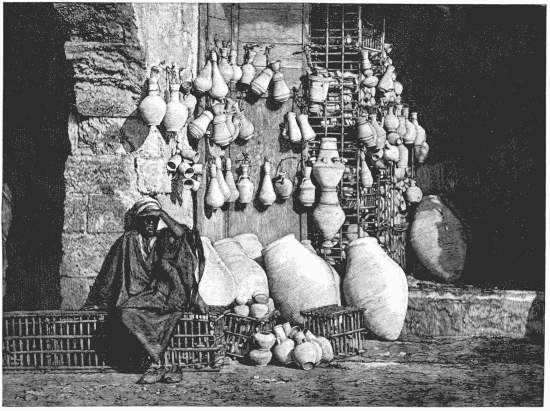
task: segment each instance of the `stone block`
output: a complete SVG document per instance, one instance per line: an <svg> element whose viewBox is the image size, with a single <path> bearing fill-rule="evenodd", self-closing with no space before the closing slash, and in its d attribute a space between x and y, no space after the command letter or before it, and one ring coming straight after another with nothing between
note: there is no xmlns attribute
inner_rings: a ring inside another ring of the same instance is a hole
<svg viewBox="0 0 550 411"><path fill-rule="evenodd" d="M89 199L87 229L87 232L92 234L101 233L121 233L124 229L124 216L129 208L125 202L119 197L115 195L90 195Z"/></svg>
<svg viewBox="0 0 550 411"><path fill-rule="evenodd" d="M63 234L62 238L63 256L60 271L61 277L75 277L94 278L99 272L104 260L110 249L116 240L122 233L110 233L106 234L91 235L87 234Z"/></svg>
<svg viewBox="0 0 550 411"><path fill-rule="evenodd" d="M81 233L86 230L86 226L88 197L84 195L76 195L72 193L67 193L64 205L64 220L63 231L67 233Z"/></svg>
<svg viewBox="0 0 550 411"><path fill-rule="evenodd" d="M172 183L171 178L166 169L166 161L165 157L149 158L136 157L135 161L135 165L137 173L137 188L140 193L150 195L165 193L170 193L172 190Z"/></svg>
<svg viewBox="0 0 550 411"><path fill-rule="evenodd" d="M76 106L78 113L84 116L127 117L137 115L137 110L140 100L140 95L111 85L102 85L82 82L75 84L74 90L76 99Z"/></svg>
<svg viewBox="0 0 550 411"><path fill-rule="evenodd" d="M92 157L78 156L69 156L66 162L64 174L67 192L84 193L94 193L113 194L117 191L129 190L135 186L135 174L133 160L130 156L96 156Z"/></svg>
<svg viewBox="0 0 550 411"><path fill-rule="evenodd" d="M85 301L94 282L94 278L75 278L63 277L60 279L61 291L61 309L68 310L76 310L81 308Z"/></svg>

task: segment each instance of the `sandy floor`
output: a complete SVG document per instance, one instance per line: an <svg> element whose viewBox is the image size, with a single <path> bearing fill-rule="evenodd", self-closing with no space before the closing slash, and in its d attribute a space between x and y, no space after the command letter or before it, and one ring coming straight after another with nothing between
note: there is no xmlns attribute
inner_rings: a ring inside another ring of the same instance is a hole
<svg viewBox="0 0 550 411"><path fill-rule="evenodd" d="M277 366L253 367L231 361L219 372L186 372L181 383L144 386L135 384L140 375L113 373L6 373L3 377L3 406L151 405L302 406L328 405L333 406L401 406L406 405L429 406L514 406L542 406L543 388L543 346L520 340L498 339L434 339L414 342L369 342L367 352L361 356L352 357L309 371Z"/></svg>

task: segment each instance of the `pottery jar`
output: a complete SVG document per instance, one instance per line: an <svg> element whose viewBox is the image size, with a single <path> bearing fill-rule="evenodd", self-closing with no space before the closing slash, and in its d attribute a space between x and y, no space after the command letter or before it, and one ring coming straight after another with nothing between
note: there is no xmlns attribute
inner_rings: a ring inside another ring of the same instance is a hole
<svg viewBox="0 0 550 411"><path fill-rule="evenodd" d="M235 202L239 197L239 190L238 190L236 185L231 167L232 166L230 158L226 158L225 164L226 164L225 182L229 189L231 194L228 201L231 202Z"/></svg>
<svg viewBox="0 0 550 411"><path fill-rule="evenodd" d="M274 73L269 67L265 67L260 73L253 81L250 86L250 88L253 92L259 96L261 96L267 92L270 83L274 74Z"/></svg>
<svg viewBox="0 0 550 411"><path fill-rule="evenodd" d="M220 48L220 56L218 64L218 69L223 79L227 84L232 78L234 73L231 65L228 60L229 48Z"/></svg>
<svg viewBox="0 0 550 411"><path fill-rule="evenodd" d="M409 154L408 150L404 144L398 144L397 148L399 152L399 159L397 163L397 167L404 168L408 167L408 158Z"/></svg>
<svg viewBox="0 0 550 411"><path fill-rule="evenodd" d="M167 163L167 170L172 173L176 172L177 169L180 164L183 160L182 156L180 154L176 154L170 158Z"/></svg>
<svg viewBox="0 0 550 411"><path fill-rule="evenodd" d="M246 62L242 67L242 76L240 82L245 85L250 85L255 76L256 72L256 67L251 63L253 63L256 52L249 50Z"/></svg>
<svg viewBox="0 0 550 411"><path fill-rule="evenodd" d="M383 148L385 144L386 140L386 133L383 127L378 123L376 114L370 114L369 117L371 126L376 130L376 147L379 149Z"/></svg>
<svg viewBox="0 0 550 411"><path fill-rule="evenodd" d="M194 114L197 102L197 101L196 97L192 94L190 93L186 93L180 98L180 102L188 109L188 118Z"/></svg>
<svg viewBox="0 0 550 411"><path fill-rule="evenodd" d="M271 68L275 71L272 79L274 84L273 87L273 100L278 103L284 103L289 99L291 95L291 91L288 86L284 79L284 76L282 72L274 70L274 67L278 67L272 64Z"/></svg>
<svg viewBox="0 0 550 411"><path fill-rule="evenodd" d="M409 109L404 107L403 112L403 116L405 119L406 132L403 138L403 143L407 145L411 145L415 143L417 133L417 129L415 125L408 119L409 113Z"/></svg>
<svg viewBox="0 0 550 411"><path fill-rule="evenodd" d="M196 118L188 124L188 133L192 138L196 140L200 140L205 134L208 128L214 117L211 111L205 110Z"/></svg>
<svg viewBox="0 0 550 411"><path fill-rule="evenodd" d="M312 206L315 200L315 187L310 178L313 167L307 166L304 169L304 177L301 184L299 188L299 194L298 198L300 202L304 207L308 207Z"/></svg>
<svg viewBox="0 0 550 411"><path fill-rule="evenodd" d="M268 308L267 304L266 304L255 303L250 305L250 316L257 319L262 319L267 316L268 312Z"/></svg>
<svg viewBox="0 0 550 411"><path fill-rule="evenodd" d="M342 178L344 172L345 166L339 156L336 142L336 138L328 137L322 137L317 159L313 166L312 175L319 184L322 190L326 188L332 189L337 186Z"/></svg>
<svg viewBox="0 0 550 411"><path fill-rule="evenodd" d="M313 343L306 341L305 337L303 332L298 332L295 338L296 345L293 351L293 359L296 363L300 367L305 370L310 370L314 367L317 360L318 353L317 349Z"/></svg>
<svg viewBox="0 0 550 411"><path fill-rule="evenodd" d="M387 141L384 151L383 157L386 161L390 161L396 163L399 161L399 149L394 145L388 143Z"/></svg>
<svg viewBox="0 0 550 411"><path fill-rule="evenodd" d="M320 364L323 355L322 348L318 342L317 343L316 338L310 330L306 330L305 335L306 341L313 343L317 352L317 359L315 363L315 365L316 365Z"/></svg>
<svg viewBox="0 0 550 411"><path fill-rule="evenodd" d="M185 124L187 120L188 116L188 108L180 102L179 91L180 83L170 85L170 100L166 107L166 112L162 122L166 130L166 131L175 132L180 130Z"/></svg>
<svg viewBox="0 0 550 411"><path fill-rule="evenodd" d="M292 353L295 347L295 342L292 340L285 337L284 339L277 337L277 343L273 349L273 356L277 362L283 365L289 365L293 360Z"/></svg>
<svg viewBox="0 0 550 411"><path fill-rule="evenodd" d="M245 317L249 316L250 311L250 307L248 305L244 304L242 305L235 305L233 309L234 313L241 316L245 316Z"/></svg>
<svg viewBox="0 0 550 411"><path fill-rule="evenodd" d="M215 159L217 170L217 179L222 193L224 197L224 202L228 202L231 197L231 192L225 180L222 169L222 162L221 157L216 157Z"/></svg>
<svg viewBox="0 0 550 411"><path fill-rule="evenodd" d="M231 77L231 81L233 82L237 82L242 78L243 72L240 66L237 65L237 50L233 49L231 49L230 54L230 63L233 70L233 76Z"/></svg>
<svg viewBox="0 0 550 411"><path fill-rule="evenodd" d="M253 335L253 339L256 345L261 349L265 349L270 350L276 342L276 338L274 334L270 332L265 332L261 331L263 332L258 332Z"/></svg>
<svg viewBox="0 0 550 411"><path fill-rule="evenodd" d="M393 74L395 70L394 66L389 65L386 70L379 82L377 88L383 93L390 92L388 91L394 90L393 79Z"/></svg>
<svg viewBox="0 0 550 411"><path fill-rule="evenodd" d="M325 248L330 248L334 245L332 241L336 236L345 220L345 214L339 203L338 196L336 189L323 189L319 202L319 203L313 212L313 219L322 235L324 241L322 245Z"/></svg>
<svg viewBox="0 0 550 411"><path fill-rule="evenodd" d="M357 132L358 140L365 145L370 148L376 146L376 134L374 134L372 129L368 121L363 117L357 118Z"/></svg>
<svg viewBox="0 0 550 411"><path fill-rule="evenodd" d="M271 164L266 158L263 165L264 173L259 194L259 199L261 203L265 206L269 206L273 204L276 199L276 195L273 186L271 178Z"/></svg>
<svg viewBox="0 0 550 411"><path fill-rule="evenodd" d="M399 82L394 80L393 84L394 88L394 92L396 96L400 96L401 95L403 91L403 87L402 83Z"/></svg>
<svg viewBox="0 0 550 411"><path fill-rule="evenodd" d="M217 168L215 164L211 164L210 169L210 179L205 199L206 204L215 210L223 206L224 202L225 204L224 196L219 185L218 178Z"/></svg>
<svg viewBox="0 0 550 411"><path fill-rule="evenodd" d="M249 357L252 362L257 366L267 366L267 365L271 360L273 355L271 351L262 349L259 349L255 350L251 350L248 354Z"/></svg>
<svg viewBox="0 0 550 411"><path fill-rule="evenodd" d="M160 96L158 83L159 69L154 66L151 70L150 78L148 80L148 94L142 101L139 106L139 111L142 118L147 125L152 126L159 126L166 113L166 103Z"/></svg>
<svg viewBox="0 0 550 411"><path fill-rule="evenodd" d="M324 103L328 97L328 93L330 81L330 78L327 78L319 76L309 75L309 101L319 103Z"/></svg>
<svg viewBox="0 0 550 411"><path fill-rule="evenodd" d="M225 114L219 114L214 117L212 124L213 124L211 138L213 142L220 146L225 146L229 144L231 140L231 134L227 127L226 121L227 119Z"/></svg>
<svg viewBox="0 0 550 411"><path fill-rule="evenodd" d="M419 146L415 146L414 148L415 152L415 156L419 164L423 164L427 157L429 152L429 144L425 141Z"/></svg>
<svg viewBox="0 0 550 411"><path fill-rule="evenodd" d="M197 91L201 93L205 93L209 91L212 87L212 63L209 59L203 68L193 82L194 87Z"/></svg>
<svg viewBox="0 0 550 411"><path fill-rule="evenodd" d="M374 182L372 174L365 160L365 156L362 156L361 162L361 166L360 179L362 187L367 188L368 188L372 187Z"/></svg>
<svg viewBox="0 0 550 411"><path fill-rule="evenodd" d="M276 193L280 199L285 200L289 198L292 193L293 189L293 184L291 180L287 176L287 171L279 171L275 179L274 184L274 189Z"/></svg>
<svg viewBox="0 0 550 411"><path fill-rule="evenodd" d="M267 305L269 299L268 295L267 295L263 293L255 293L253 296L255 303ZM261 256L261 252L260 250L260 254Z"/></svg>
<svg viewBox="0 0 550 411"><path fill-rule="evenodd" d="M383 123L384 128L388 133L391 132L396 132L398 127L400 126L399 120L395 114L394 113L394 108L390 107L387 114L385 115Z"/></svg>
<svg viewBox="0 0 550 411"><path fill-rule="evenodd" d="M241 168L241 174L238 179L237 183L237 187L239 191L239 197L238 199L241 204L247 204L251 202L253 198L254 188L253 184L250 180L249 175L249 164L242 163Z"/></svg>
<svg viewBox="0 0 550 411"><path fill-rule="evenodd" d="M282 327L284 331L286 336L289 338L291 338L290 335L292 328L289 322L286 322L282 324Z"/></svg>
<svg viewBox="0 0 550 411"><path fill-rule="evenodd" d="M296 113L292 112L287 112L287 134L290 141L295 144L298 144L302 142L302 136L300 128L297 122Z"/></svg>
<svg viewBox="0 0 550 411"><path fill-rule="evenodd" d="M426 132L424 128L418 123L418 115L416 112L412 112L411 115L411 121L414 125L416 128L416 137L414 142L414 146L421 146L426 140Z"/></svg>
<svg viewBox="0 0 550 411"><path fill-rule="evenodd" d="M297 120L300 130L303 141L310 141L315 139L316 138L316 134L309 122L307 114L298 114L297 116Z"/></svg>
<svg viewBox="0 0 550 411"><path fill-rule="evenodd" d="M211 52L212 70L212 87L209 91L210 96L215 99L220 100L224 99L227 95L229 93L229 89L226 83L219 70L218 65L216 61L217 57L216 53L213 51Z"/></svg>
<svg viewBox="0 0 550 411"><path fill-rule="evenodd" d="M413 180L412 179L410 187L408 187L405 193L405 196L406 200L410 203L418 203L422 200L423 194L421 189L417 186L415 181Z"/></svg>

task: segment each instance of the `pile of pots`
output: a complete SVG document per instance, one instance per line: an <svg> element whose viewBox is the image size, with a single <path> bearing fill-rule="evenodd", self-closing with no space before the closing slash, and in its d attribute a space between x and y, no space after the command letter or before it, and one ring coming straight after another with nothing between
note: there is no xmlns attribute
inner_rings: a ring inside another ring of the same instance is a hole
<svg viewBox="0 0 550 411"><path fill-rule="evenodd" d="M233 307L233 311L235 314L247 317L251 317L260 320L272 316L275 312L275 307L273 299L262 293L256 293L251 300L244 297L237 297L235 300L235 304Z"/></svg>

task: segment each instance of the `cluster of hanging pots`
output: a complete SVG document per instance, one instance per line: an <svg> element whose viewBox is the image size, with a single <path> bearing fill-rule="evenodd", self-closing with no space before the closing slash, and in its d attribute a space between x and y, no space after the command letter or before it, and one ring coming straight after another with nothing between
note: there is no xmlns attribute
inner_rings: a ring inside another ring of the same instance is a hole
<svg viewBox="0 0 550 411"><path fill-rule="evenodd" d="M315 139L316 138L316 134L309 122L308 115L303 113L297 114L293 112L288 112L287 114L282 133L282 137L294 144L304 144Z"/></svg>
<svg viewBox="0 0 550 411"><path fill-rule="evenodd" d="M205 197L205 203L215 211L227 203L233 203L238 201L242 204L247 204L252 201L254 188L249 176L249 162L246 157L241 164L241 174L236 182L233 174L231 158L225 157L223 162L221 157L215 156L210 162L208 166L209 178L208 186ZM223 165L225 162L225 175Z"/></svg>
<svg viewBox="0 0 550 411"><path fill-rule="evenodd" d="M250 361L257 366L267 366L273 359L277 364L286 365L294 364L304 370L310 370L321 363L333 361L334 356L333 349L329 341L324 337L318 337L308 330L303 330L296 326L292 328L289 322L273 326L272 332L267 331L259 332L253 335L252 339L255 347L248 354Z"/></svg>

